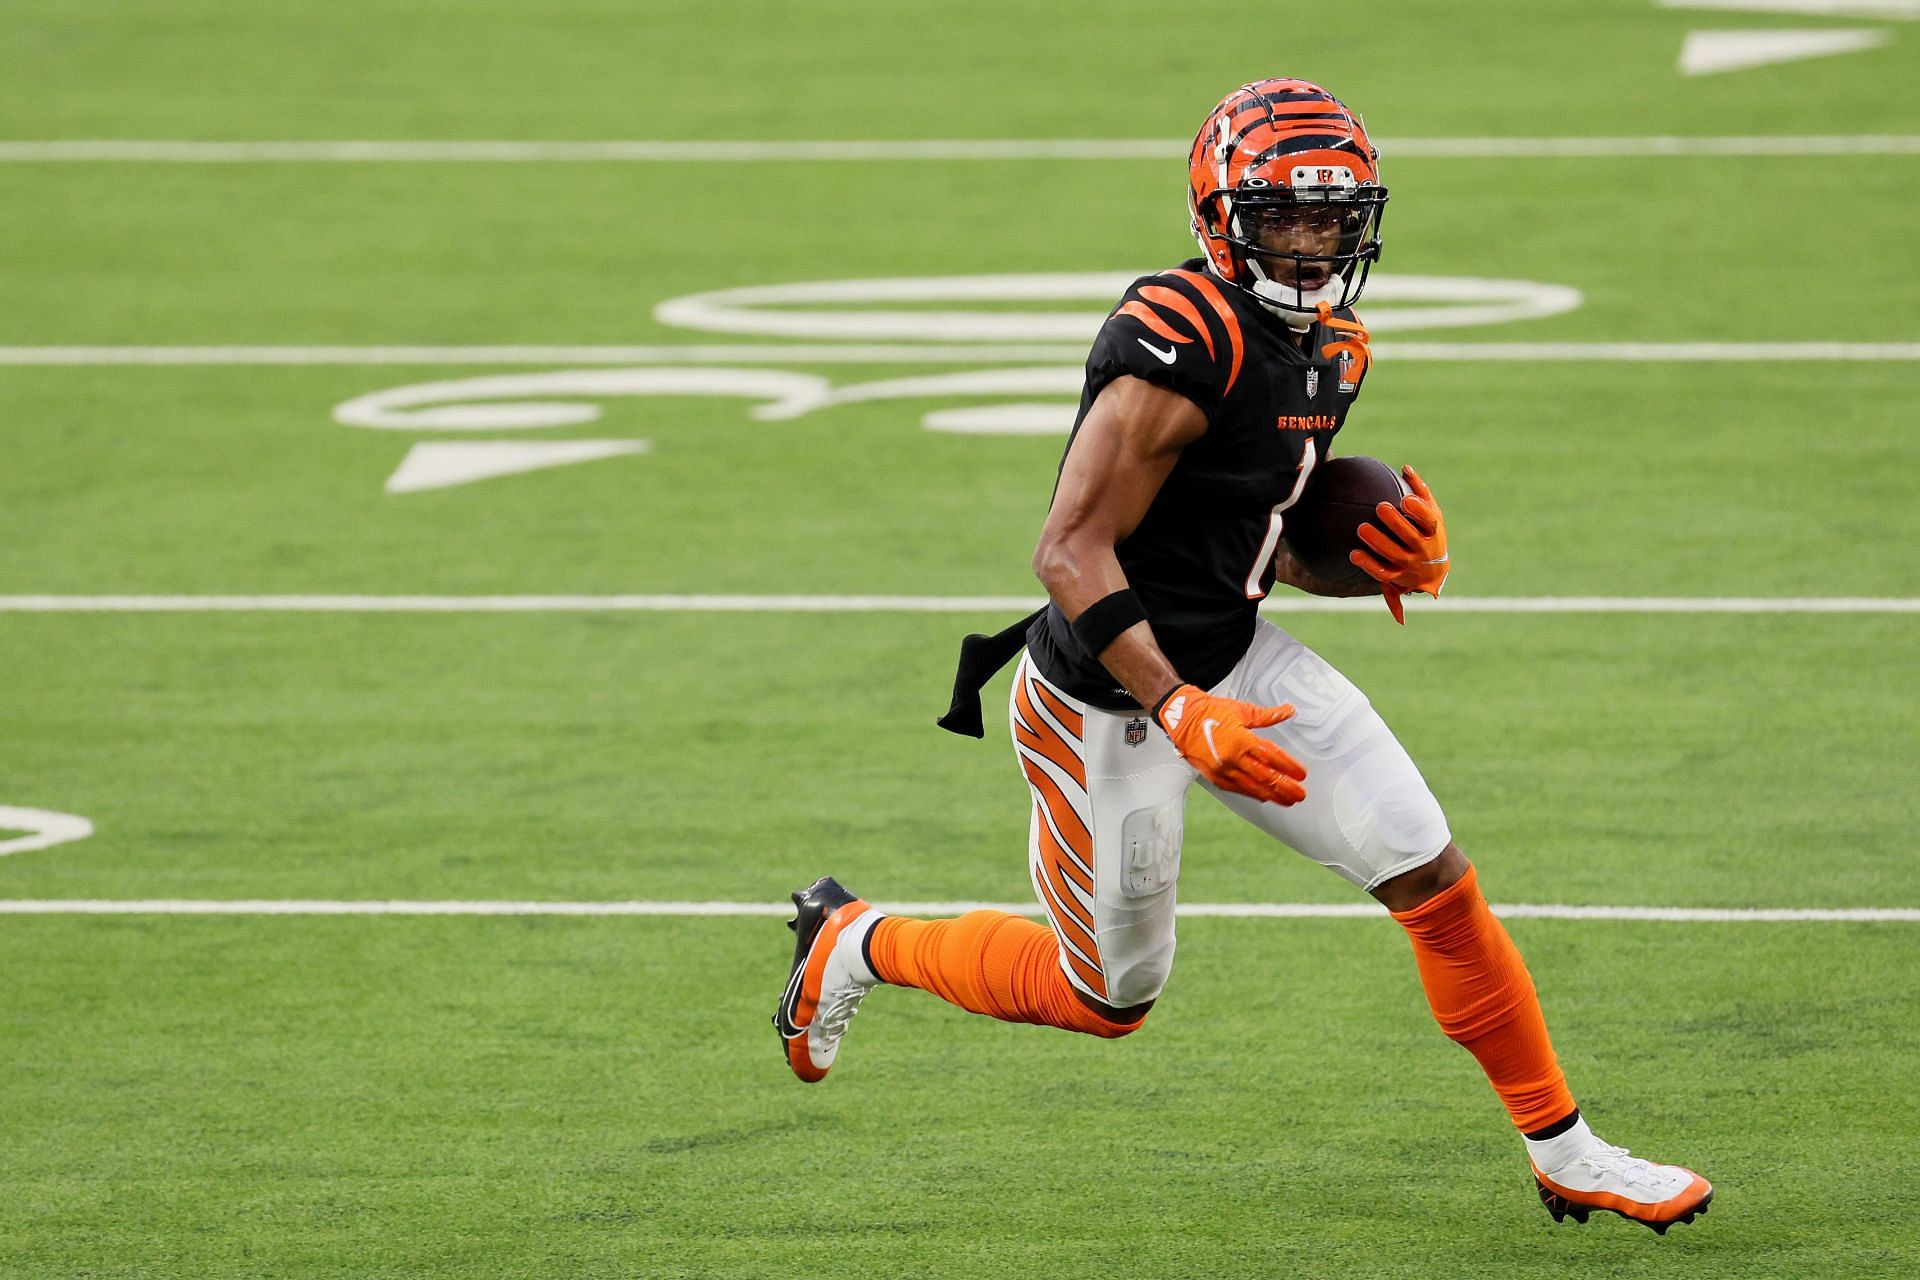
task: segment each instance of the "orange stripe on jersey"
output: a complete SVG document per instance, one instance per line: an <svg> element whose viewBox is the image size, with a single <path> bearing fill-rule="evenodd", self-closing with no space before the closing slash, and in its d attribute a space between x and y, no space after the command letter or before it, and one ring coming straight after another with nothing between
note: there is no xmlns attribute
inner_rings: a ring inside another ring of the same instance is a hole
<svg viewBox="0 0 1920 1280"><path fill-rule="evenodd" d="M1199 273L1177 268L1164 273L1185 279L1192 282L1226 326L1231 354L1230 372L1226 390L1230 393L1242 365L1244 341L1238 318L1212 281Z"/></svg>
<svg viewBox="0 0 1920 1280"><path fill-rule="evenodd" d="M1084 716L1082 712L1072 709L1063 700L1044 685L1030 679L1026 682L1038 696L1040 701L1054 716L1065 729L1077 738L1082 737L1084 732Z"/></svg>
<svg viewBox="0 0 1920 1280"><path fill-rule="evenodd" d="M1210 330L1194 305L1182 293L1164 286L1148 285L1139 290L1143 299L1173 311L1187 321L1202 340L1211 358L1215 353Z"/></svg>
<svg viewBox="0 0 1920 1280"><path fill-rule="evenodd" d="M1118 314L1130 315L1139 319L1151 330L1163 339L1179 344L1183 344L1192 341L1191 337L1180 334L1170 326L1148 306L1138 301L1129 301L1119 309Z"/></svg>

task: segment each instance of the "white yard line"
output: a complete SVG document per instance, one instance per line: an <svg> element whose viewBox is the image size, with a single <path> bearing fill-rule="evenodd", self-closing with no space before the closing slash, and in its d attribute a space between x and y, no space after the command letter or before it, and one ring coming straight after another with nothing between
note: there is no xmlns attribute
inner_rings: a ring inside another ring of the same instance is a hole
<svg viewBox="0 0 1920 1280"><path fill-rule="evenodd" d="M1512 361L1548 361L1657 362L1920 361L1920 343L1630 342L1453 343L1435 342L1384 342L1377 344L1377 356L1386 360L1455 362L1475 360Z"/></svg>
<svg viewBox="0 0 1920 1280"><path fill-rule="evenodd" d="M746 612L750 614L961 614L965 612L1023 612L1039 607L1039 600L1019 595L0 595L0 611L18 614L201 614L225 612L270 612L274 614L554 614L566 612Z"/></svg>
<svg viewBox="0 0 1920 1280"><path fill-rule="evenodd" d="M231 366L492 365L626 365L704 363L780 364L785 363L957 363L1084 362L1087 345L939 345L838 343L831 345L674 345L254 346L0 346L0 365L37 366L150 365Z"/></svg>
<svg viewBox="0 0 1920 1280"><path fill-rule="evenodd" d="M181 346L0 346L0 366L259 366L785 364L980 364L1083 363L1086 345L956 345L874 343L822 345L691 345ZM1436 362L1486 361L1674 363L1719 362L1920 362L1920 342L1592 342L1401 342L1374 343L1375 358L1391 361Z"/></svg>
<svg viewBox="0 0 1920 1280"><path fill-rule="evenodd" d="M860 613L1005 613L1029 611L1043 602L1035 596L716 595L58 595L0 595L0 613L557 613L580 612ZM1506 614L1572 613L1681 614L1903 614L1920 612L1920 597L1652 597L1451 597L1438 601L1411 599L1409 607L1419 612ZM1376 597L1342 599L1292 595L1268 600L1263 607L1270 612L1373 612L1380 607Z"/></svg>
<svg viewBox="0 0 1920 1280"><path fill-rule="evenodd" d="M1168 160L1186 155L1188 139L774 140L694 141L620 140L591 141L427 140L254 140L212 141L97 139L0 141L0 163L177 163L200 164L301 163L636 163L759 164L783 162L1097 160ZM1379 141L1381 153L1391 159L1430 157L1455 159L1720 156L1750 157L1920 154L1920 135L1900 134L1833 135L1399 138Z"/></svg>
<svg viewBox="0 0 1920 1280"><path fill-rule="evenodd" d="M1892 20L1920 20L1920 0L1656 0L1657 7L1676 10L1737 12Z"/></svg>
<svg viewBox="0 0 1920 1280"><path fill-rule="evenodd" d="M794 911L788 903L724 901L430 901L358 900L0 899L0 914L29 915L447 916L674 917L787 917ZM1648 906L1589 906L1558 904L1495 904L1492 909L1503 918L1752 923L1813 922L1920 922L1920 908L1704 908ZM1372 903L1182 903L1176 912L1183 917L1269 918L1381 918L1386 909ZM1035 904L952 901L880 903L881 910L913 916L950 916L981 908L1038 917L1042 911Z"/></svg>

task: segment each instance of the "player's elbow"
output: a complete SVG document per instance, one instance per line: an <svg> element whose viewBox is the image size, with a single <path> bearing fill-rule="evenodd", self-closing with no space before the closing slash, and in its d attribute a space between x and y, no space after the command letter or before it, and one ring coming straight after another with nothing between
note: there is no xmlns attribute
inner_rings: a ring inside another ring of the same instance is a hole
<svg viewBox="0 0 1920 1280"><path fill-rule="evenodd" d="M1101 549L1112 555L1112 545L1091 537L1083 531L1050 528L1043 531L1034 551L1031 564L1032 570L1040 582L1051 593L1077 582Z"/></svg>
<svg viewBox="0 0 1920 1280"><path fill-rule="evenodd" d="M1068 579L1074 571L1076 560L1068 540L1054 531L1043 531L1030 561L1032 571L1041 584L1051 592L1057 584Z"/></svg>

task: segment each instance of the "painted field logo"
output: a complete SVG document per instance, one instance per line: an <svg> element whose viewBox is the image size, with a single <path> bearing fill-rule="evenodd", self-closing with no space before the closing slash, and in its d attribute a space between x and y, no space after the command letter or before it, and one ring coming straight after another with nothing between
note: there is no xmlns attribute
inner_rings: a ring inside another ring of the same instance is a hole
<svg viewBox="0 0 1920 1280"><path fill-rule="evenodd" d="M747 415L755 421L787 422L839 405L879 400L988 400L924 410L918 420L927 431L971 435L1066 435L1074 418L1086 351L1112 303L1139 277L1137 272L1104 272L861 279L752 286L688 295L658 304L653 316L664 324L698 332L806 342L803 348L700 346L647 348L635 353L645 367L595 368L434 381L368 393L336 406L332 417L342 425L433 434L544 430L590 424L602 416L601 400L623 397L730 397L754 402ZM1567 286L1513 280L1375 275L1368 288L1367 328L1373 332L1475 326L1550 316L1579 307L1583 296ZM633 439L467 440L415 443L384 485L391 494L443 489L499 476L651 451L651 442ZM915 375L841 384L820 375L775 366L827 363L901 364L917 368ZM1352 394L1351 363L1343 357L1338 390ZM1309 372L1309 396L1318 390L1317 370ZM936 303L994 304L946 309Z"/></svg>

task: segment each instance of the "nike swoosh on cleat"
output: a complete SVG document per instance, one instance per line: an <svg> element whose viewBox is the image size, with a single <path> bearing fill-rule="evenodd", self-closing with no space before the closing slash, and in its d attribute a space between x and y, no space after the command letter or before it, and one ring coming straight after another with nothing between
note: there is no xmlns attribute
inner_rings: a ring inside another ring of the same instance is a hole
<svg viewBox="0 0 1920 1280"><path fill-rule="evenodd" d="M1143 338L1138 338L1138 342L1163 363L1170 365L1175 361L1177 353L1176 349L1170 346L1167 350L1163 351L1149 343Z"/></svg>
<svg viewBox="0 0 1920 1280"><path fill-rule="evenodd" d="M1221 759L1214 741L1213 733L1218 723L1215 719L1205 719L1202 725L1203 733L1210 751L1213 755L1216 763L1220 763Z"/></svg>

